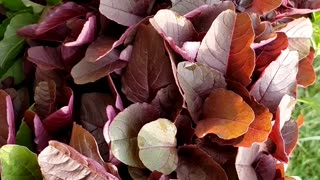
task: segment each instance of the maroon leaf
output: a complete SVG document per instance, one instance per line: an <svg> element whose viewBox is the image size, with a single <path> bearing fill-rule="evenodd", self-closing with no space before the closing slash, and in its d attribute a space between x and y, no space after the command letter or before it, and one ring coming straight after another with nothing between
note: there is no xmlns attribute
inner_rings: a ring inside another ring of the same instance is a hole
<svg viewBox="0 0 320 180"><path fill-rule="evenodd" d="M110 88L112 92L113 96L115 100L115 104L114 102L116 108L120 111L123 111L124 109L123 101L122 100L118 90L117 89L115 85L113 80L109 74L107 77L107 78L109 85ZM111 120L114 118L109 119L109 118L107 119Z"/></svg>
<svg viewBox="0 0 320 180"><path fill-rule="evenodd" d="M284 140L281 133L281 129L283 128L285 123L290 120L292 112L294 108L296 103L295 98L285 95L281 100L281 101L277 110L276 115L275 124L274 122L273 128L269 136L270 139L275 143L276 147L276 152L272 155L279 160L287 163L288 161L288 154L286 153L285 144ZM287 151L292 151L292 147L291 147L287 149L289 150ZM285 135L287 130L284 130ZM293 141L293 146L296 144Z"/></svg>
<svg viewBox="0 0 320 180"><path fill-rule="evenodd" d="M170 10L161 10L157 12L157 14L152 18L150 18L150 22L152 25L157 31L169 44L172 48L174 50L179 54L185 59L189 61L194 61L196 53L190 53L189 54L188 49L183 49L183 46L185 42L194 40L197 35L197 34L191 22L184 17L179 15L176 13ZM198 44L194 44L194 47L189 49L194 49L197 51L199 47L199 42Z"/></svg>
<svg viewBox="0 0 320 180"><path fill-rule="evenodd" d="M256 58L256 69L265 68L281 54L282 50L285 50L288 46L288 41L287 37L284 33L279 32L277 35L276 39L269 43L257 49L256 50L257 57Z"/></svg>
<svg viewBox="0 0 320 180"><path fill-rule="evenodd" d="M52 29L62 24L66 23L67 20L71 19L76 17L85 15L87 12L87 10L83 7L73 2L68 2L64 4L62 4L57 7L41 22L39 24L35 32L36 36L37 35L43 34Z"/></svg>
<svg viewBox="0 0 320 180"><path fill-rule="evenodd" d="M45 46L36 46L28 49L28 54L27 59L32 62L39 66L43 69L64 69L64 66L59 49L51 47Z"/></svg>
<svg viewBox="0 0 320 180"><path fill-rule="evenodd" d="M33 25L29 25L25 26L17 31L17 33L18 35L23 37L32 39L50 41L59 42L63 42L67 36L69 32L69 28L64 24L62 24L54 28L53 28L46 32L42 34L36 34L36 30L37 30L39 25L37 24L31 24Z"/></svg>
<svg viewBox="0 0 320 180"><path fill-rule="evenodd" d="M182 109L183 101L183 99L176 85L175 84L171 84L166 87L161 89L160 89L155 97L151 102L151 104L157 108L161 113L161 115L160 117L171 119L175 119L179 113Z"/></svg>
<svg viewBox="0 0 320 180"><path fill-rule="evenodd" d="M97 20L95 15L92 15L88 17L87 20L83 26L83 27L80 33L75 41L71 42L65 43L65 46L78 46L90 43L95 39L97 28Z"/></svg>
<svg viewBox="0 0 320 180"><path fill-rule="evenodd" d="M35 93L34 100L35 102L33 110L37 113L42 120L52 113L57 110L56 97L56 91L57 91L55 82L52 80L48 81L45 81L39 82L35 89Z"/></svg>
<svg viewBox="0 0 320 180"><path fill-rule="evenodd" d="M122 25L127 26L131 26L136 24L146 16L148 15L155 1L153 0L137 0L133 1L129 0L118 1L114 0L101 0L99 8L100 12L109 19L110 19Z"/></svg>
<svg viewBox="0 0 320 180"><path fill-rule="evenodd" d="M189 145L187 146L183 146L178 149L178 155L179 157L178 166L176 170L178 179L205 179L220 180L224 180L228 179L226 174L225 172L219 164L212 159L203 151L196 146Z"/></svg>
<svg viewBox="0 0 320 180"><path fill-rule="evenodd" d="M259 80L255 83L250 91L250 95L254 97L258 102L264 105L270 109L270 112L275 112L280 102L282 97L286 94L293 95L295 94L296 84L296 77L298 70L298 52L287 50L282 51L281 55L266 68L264 72L261 76Z"/></svg>
<svg viewBox="0 0 320 180"><path fill-rule="evenodd" d="M298 141L299 129L296 121L292 119L291 118L288 122L287 120L281 130L281 134L283 138L285 145L285 151L287 155L290 155L292 151L293 151L296 146Z"/></svg>
<svg viewBox="0 0 320 180"><path fill-rule="evenodd" d="M13 108L12 102L10 97L5 91L1 90L0 91L0 124L1 122L0 131L0 146L2 146L6 144L14 144L15 142L15 124Z"/></svg>
<svg viewBox="0 0 320 180"><path fill-rule="evenodd" d="M64 88L63 91L64 91L65 99L66 100L68 101L66 105L54 112L44 119L43 120L43 124L46 130L50 133L56 133L60 131L64 128L72 126L72 122L73 102L73 93L71 89L69 88Z"/></svg>
<svg viewBox="0 0 320 180"><path fill-rule="evenodd" d="M219 71L230 79L241 82L243 85L247 86L251 82L250 78L254 68L254 60L255 56L253 51L250 46L254 39L254 33L249 15L245 13L238 14L231 10L226 10L221 13L214 21L211 26L208 32L203 39L198 52L197 59L198 62L206 63L211 67ZM218 32L223 32L224 35L219 34Z"/></svg>
<svg viewBox="0 0 320 180"><path fill-rule="evenodd" d="M94 92L96 93L89 93L83 94L81 98L80 121L84 128L90 132L94 137L98 145L101 155L104 159L104 160L108 160L109 158L109 152L108 146L104 139L103 132L103 128L108 119L107 120L106 112L106 108L108 105L112 105L114 104L114 100L111 96L107 94L98 93Z"/></svg>
<svg viewBox="0 0 320 180"><path fill-rule="evenodd" d="M165 53L166 53L163 44L162 39L153 28L151 25L147 25L141 24L138 30L133 47L132 55L127 68L124 73L122 77L122 91L127 97L130 101L135 102L150 102L155 96L159 89L160 89L174 83L174 79L169 60Z"/></svg>
<svg viewBox="0 0 320 180"><path fill-rule="evenodd" d="M297 76L297 84L303 87L307 87L314 84L316 81L316 73L314 69L312 64L314 59L314 54L315 52L313 48L310 48L310 52L308 56L305 58L299 61L299 68Z"/></svg>
<svg viewBox="0 0 320 180"><path fill-rule="evenodd" d="M268 154L260 153L258 157L257 156L256 161L253 166L254 166L255 171L258 179L274 179L276 174L276 161L273 157L272 155Z"/></svg>
<svg viewBox="0 0 320 180"><path fill-rule="evenodd" d="M44 149L38 156L38 161L44 178L49 179L66 179L71 177L77 179L105 179L118 180L118 178L107 172L102 165L92 159L86 157L81 154L71 147L65 144L61 143L57 141L50 141L49 146Z"/></svg>
<svg viewBox="0 0 320 180"><path fill-rule="evenodd" d="M177 144L180 145L189 144L192 142L192 138L194 134L194 130L192 127L192 122L190 118L188 116L184 115L178 115L174 122L175 125L177 129L177 134L176 136L177 140Z"/></svg>
<svg viewBox="0 0 320 180"><path fill-rule="evenodd" d="M256 13L261 15L265 15L264 14L275 9L281 5L281 0L249 0L243 0L241 1L251 2L250 5L250 6L247 10L247 11Z"/></svg>
<svg viewBox="0 0 320 180"><path fill-rule="evenodd" d="M201 111L202 105L204 100L210 93L213 89L226 87L225 80L221 73L213 69L206 65L200 63L196 63L180 62L178 65L177 74L178 82L183 92L183 95L186 101L188 110L192 118L196 122L198 122Z"/></svg>
<svg viewBox="0 0 320 180"><path fill-rule="evenodd" d="M276 10L277 14L276 18L281 18L289 16L298 15L308 14L314 12L316 12L320 10L320 5L319 1L307 0L303 1L295 0L283 0L282 3L283 6L282 6Z"/></svg>
<svg viewBox="0 0 320 180"><path fill-rule="evenodd" d="M114 50L108 54L98 61L93 62L89 62L85 57L77 64L72 68L71 73L72 76L76 84L83 84L91 82L94 82L101 78L102 78L108 75L116 70L124 68L127 64L127 62L119 60L119 51L115 50Z"/></svg>

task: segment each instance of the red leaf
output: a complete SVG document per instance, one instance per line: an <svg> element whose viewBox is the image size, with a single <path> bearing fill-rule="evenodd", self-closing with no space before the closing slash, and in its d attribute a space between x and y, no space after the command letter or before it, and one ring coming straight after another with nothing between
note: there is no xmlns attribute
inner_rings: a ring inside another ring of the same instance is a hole
<svg viewBox="0 0 320 180"><path fill-rule="evenodd" d="M281 133L281 129L283 128L285 123L290 120L292 112L294 108L296 103L295 98L286 95L282 98L276 113L276 119L269 137L275 144L276 146L276 152L272 155L279 160L287 163L288 161L288 155L286 152L285 147L285 143L283 137ZM284 130L286 134L286 132L288 130ZM290 147L290 152L292 147Z"/></svg>
<svg viewBox="0 0 320 180"><path fill-rule="evenodd" d="M141 24L137 32L133 46L132 56L124 73L122 76L122 91L127 97L130 101L135 102L150 102L155 96L158 91L159 90L175 82L171 68L170 62L166 54L163 44L162 39L153 28L151 25L147 25Z"/></svg>
<svg viewBox="0 0 320 180"><path fill-rule="evenodd" d="M57 96L56 91L57 91L55 82L52 80L48 81L43 81L39 82L35 89L35 93L34 98L35 103L33 109L41 119L47 118L46 117L57 110L57 104L56 100Z"/></svg>
<svg viewBox="0 0 320 180"><path fill-rule="evenodd" d="M0 91L0 124L1 122L0 131L0 147L6 144L15 144L15 123L14 116L13 107L12 103L11 98L5 91L1 90Z"/></svg>
<svg viewBox="0 0 320 180"><path fill-rule="evenodd" d="M310 52L308 56L300 61L299 62L299 68L297 76L297 81L298 85L299 85L306 88L307 87L313 85L316 81L316 74L312 64L314 59L314 54L315 52L313 48L310 48Z"/></svg>
<svg viewBox="0 0 320 180"><path fill-rule="evenodd" d="M226 180L228 179L226 173L220 165L212 159L203 151L196 146L190 145L186 146L183 146L178 149L178 155L179 157L178 166L176 170L178 179L203 179L222 180Z"/></svg>
<svg viewBox="0 0 320 180"><path fill-rule="evenodd" d="M291 153L294 149L295 148L298 141L299 130L297 122L294 120L292 119L286 122L281 130L281 134L283 138L285 145L285 151L287 155L290 155Z"/></svg>
<svg viewBox="0 0 320 180"><path fill-rule="evenodd" d="M180 145L189 144L192 142L192 138L194 134L194 130L192 127L192 122L190 118L188 116L184 115L178 115L174 122L175 125L177 129L177 134L176 136L177 140L177 144Z"/></svg>
<svg viewBox="0 0 320 180"><path fill-rule="evenodd" d="M63 42L69 33L69 28L64 24L58 26L40 35L36 34L36 31L39 25L37 24L31 24L33 25L29 25L25 26L17 31L17 34L22 37L27 38L39 40L51 41L58 42Z"/></svg>
<svg viewBox="0 0 320 180"><path fill-rule="evenodd" d="M58 48L56 48L45 46L36 46L28 49L27 54L28 54L27 59L43 69L64 69L64 65L63 61L61 57L61 53Z"/></svg>
<svg viewBox="0 0 320 180"><path fill-rule="evenodd" d="M256 161L254 164L254 168L258 179L274 179L276 174L276 161L273 157L272 155L268 154L260 153L258 157L257 156Z"/></svg>
<svg viewBox="0 0 320 180"><path fill-rule="evenodd" d="M275 112L282 98L285 94L294 95L296 87L296 77L298 69L298 53L295 51L290 51L287 49L282 51L281 55L267 67L261 76L256 82L253 86L250 91L250 95L254 97L256 101L264 105L269 108L270 112Z"/></svg>
<svg viewBox="0 0 320 180"><path fill-rule="evenodd" d="M230 79L241 82L243 85L247 86L251 81L250 77L251 77L254 67L254 61L255 55L253 51L250 46L254 39L254 32L252 26L251 20L248 14L244 13L238 14L231 10L226 10L219 15L213 22L211 27L201 43L200 48L198 52L197 59L198 62L206 63L213 68L219 71ZM223 32L224 36L216 32Z"/></svg>

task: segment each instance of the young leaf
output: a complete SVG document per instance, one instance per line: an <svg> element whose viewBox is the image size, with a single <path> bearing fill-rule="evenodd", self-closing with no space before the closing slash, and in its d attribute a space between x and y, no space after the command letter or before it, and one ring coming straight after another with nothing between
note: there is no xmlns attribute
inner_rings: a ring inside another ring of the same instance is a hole
<svg viewBox="0 0 320 180"><path fill-rule="evenodd" d="M175 137L177 132L175 125L171 121L161 118L146 124L141 128L138 134L138 138L139 156L142 162L149 170L153 171L157 171L167 175L171 173L176 169L178 161L177 149L176 148L177 142Z"/></svg>
<svg viewBox="0 0 320 180"><path fill-rule="evenodd" d="M222 88L226 87L226 83L224 78L222 74L206 65L199 63L179 62L177 70L177 76L179 84L183 92L184 99L186 100L188 110L192 118L196 122L198 122L201 111L202 105L204 100L210 93L213 89L218 88Z"/></svg>
<svg viewBox="0 0 320 180"><path fill-rule="evenodd" d="M71 19L76 17L83 16L87 13L87 10L83 7L73 2L68 2L58 6L46 17L41 21L36 29L35 34L38 35L43 34L60 25L66 23L67 20Z"/></svg>
<svg viewBox="0 0 320 180"><path fill-rule="evenodd" d="M221 13L214 21L211 26L209 30L202 41L198 52L197 59L198 62L206 63L211 67L219 71L224 75L229 78L233 80L241 82L246 87L251 81L251 76L254 69L254 63L255 55L253 49L249 46L253 43L254 37L254 33L252 25L251 20L248 14L244 13L238 14L231 10L226 10Z"/></svg>
<svg viewBox="0 0 320 180"><path fill-rule="evenodd" d="M134 25L144 18L143 17L148 15L148 11L151 10L152 7L155 1L153 0L137 0L133 1L129 0L118 1L114 0L101 0L99 8L99 11L105 16L109 19L114 21L122 25L126 26L130 26Z"/></svg>
<svg viewBox="0 0 320 180"><path fill-rule="evenodd" d="M10 97L5 91L1 90L0 91L0 124L1 122L0 131L0 146L2 146L6 144L14 144L15 142L15 124L13 108L11 99Z"/></svg>
<svg viewBox="0 0 320 180"><path fill-rule="evenodd" d="M136 167L143 168L145 167L139 158L139 151L137 137L140 130L145 124L150 122L159 118L159 112L152 106L148 104L144 103L143 104L139 103L136 103L131 105L117 115L112 122L109 127L109 134L111 142L111 150L114 156L122 162L130 166Z"/></svg>
<svg viewBox="0 0 320 180"><path fill-rule="evenodd" d="M1 48L0 55L0 64L1 70L7 70L13 64L15 59L20 52L23 48L25 42L23 38L17 36L16 33L17 30L24 26L32 23L36 21L35 20L34 16L28 13L23 13L15 16L11 19L10 23L7 27L4 37L0 42L0 50Z"/></svg>
<svg viewBox="0 0 320 180"><path fill-rule="evenodd" d="M7 9L11 10L12 11L19 11L25 9L23 8L27 8L26 7L23 2L22 0L1 0L0 3L2 5Z"/></svg>
<svg viewBox="0 0 320 180"><path fill-rule="evenodd" d="M183 15L184 15L197 8L201 6L206 4L205 0L171 0L172 4L171 10L178 13L178 14Z"/></svg>
<svg viewBox="0 0 320 180"><path fill-rule="evenodd" d="M185 59L193 62L196 54L193 56L185 50L181 48L183 48L183 44L188 41L192 41L197 35L197 34L191 22L187 19L170 10L159 10L154 17L149 19L149 20L152 25L157 31L169 44L172 48L174 50L179 54ZM197 52L198 48L196 48Z"/></svg>
<svg viewBox="0 0 320 180"><path fill-rule="evenodd" d="M0 152L0 157L2 169L1 176L2 179L30 179L39 180L43 179L42 176L39 165L37 161L37 156L25 147L24 146L14 145L5 145L1 147Z"/></svg>
<svg viewBox="0 0 320 180"><path fill-rule="evenodd" d="M57 141L50 141L48 146L39 154L38 158L39 164L41 168L41 171L45 179L66 179L72 177L72 179L105 179L118 180L118 178L107 172L102 165L95 161L82 155L73 148L65 144L61 143Z"/></svg>
<svg viewBox="0 0 320 180"><path fill-rule="evenodd" d="M287 49L282 51L281 55L267 67L261 77L256 82L253 86L250 91L250 95L254 97L256 101L264 105L269 108L270 112L274 113L280 102L282 97L286 94L293 95L296 87L296 77L298 70L298 51L291 51Z"/></svg>
<svg viewBox="0 0 320 180"><path fill-rule="evenodd" d="M250 124L254 120L255 116L254 113L250 106L245 102L243 101L242 97L232 91L227 90L223 89L214 89L204 103L203 108L203 115L202 120L200 120L195 130L196 135L201 138L205 136L206 134L213 133L217 135L221 138L227 140L239 137L247 132Z"/></svg>
<svg viewBox="0 0 320 180"><path fill-rule="evenodd" d="M226 173L220 165L211 158L203 151L197 147L192 145L186 145L188 146L183 146L179 148L178 153L179 158L177 170L176 169L178 179L203 179L222 180L226 180L228 179Z"/></svg>
<svg viewBox="0 0 320 180"><path fill-rule="evenodd" d="M39 83L38 84L35 89L35 93L34 98L35 103L33 108L34 110L39 116L42 119L46 118L49 115L55 111L56 111L57 107L56 100L56 95L57 91L55 82L52 80L48 81L43 81Z"/></svg>
<svg viewBox="0 0 320 180"><path fill-rule="evenodd" d="M147 25L141 24L138 29L133 46L132 56L124 73L122 76L122 91L127 97L130 101L135 102L150 102L154 98L156 94L160 89L169 85L175 83L173 75L171 68L170 62L166 54L161 36L155 31L151 25Z"/></svg>

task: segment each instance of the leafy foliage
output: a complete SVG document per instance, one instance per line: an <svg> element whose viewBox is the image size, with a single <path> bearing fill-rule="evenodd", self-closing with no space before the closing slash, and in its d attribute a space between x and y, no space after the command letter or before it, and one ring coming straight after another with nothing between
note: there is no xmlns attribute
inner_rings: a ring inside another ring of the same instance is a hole
<svg viewBox="0 0 320 180"><path fill-rule="evenodd" d="M297 143L300 122L290 118L295 105L297 87L309 87L317 79L313 67L314 50L310 46L312 26L308 14L319 10L319 3L299 3L295 1L267 0L222 1L218 0L143 0L59 1L1 0L1 4L7 11L0 27L0 81L0 120L2 124L0 142L1 178L8 178L8 167L13 168L15 175L30 173L36 178L57 179L73 178L78 179L126 179L129 175L133 178L156 179L285 179L284 166ZM20 155L10 155L22 151L27 154L24 158L30 158L35 172L24 172L25 168L16 171L13 163L19 162ZM38 158L28 150L13 143L26 146L37 154ZM9 156L15 156L14 162L6 162ZM13 152L3 153L9 146Z"/></svg>

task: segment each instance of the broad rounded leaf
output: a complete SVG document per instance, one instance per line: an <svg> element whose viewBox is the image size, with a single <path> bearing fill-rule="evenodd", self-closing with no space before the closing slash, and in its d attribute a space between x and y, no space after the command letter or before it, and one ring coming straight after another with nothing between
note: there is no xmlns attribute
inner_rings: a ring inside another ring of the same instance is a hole
<svg viewBox="0 0 320 180"><path fill-rule="evenodd" d="M135 102L150 102L155 97L158 90L167 86L174 83L174 79L173 74L171 68L170 61L166 55L166 53L161 36L157 33L151 25L140 24L135 39L133 46L132 54L127 68L122 76L122 91L127 97L130 101Z"/></svg>
<svg viewBox="0 0 320 180"><path fill-rule="evenodd" d="M33 153L27 148L23 146L15 145L5 145L1 147L0 151L1 169L2 169L1 176L2 179L30 179L39 180L43 179L42 176L39 165L37 161L37 155Z"/></svg>
<svg viewBox="0 0 320 180"><path fill-rule="evenodd" d="M254 37L254 31L252 25L251 20L248 14L244 13L237 14L237 13L231 10L226 10L221 13L214 21L211 26L209 30L202 41L198 52L197 59L198 62L206 63L211 67L219 71L231 79L240 82L246 86L251 83L251 76L254 69L254 63L255 55L253 49L249 46L253 43Z"/></svg>
<svg viewBox="0 0 320 180"><path fill-rule="evenodd" d="M177 142L175 137L177 132L176 126L170 121L163 118L161 118L146 124L142 127L138 134L138 138L139 156L141 160L146 167L152 171L158 171L166 175L170 174L172 172L176 169L178 161L177 149L176 148Z"/></svg>
<svg viewBox="0 0 320 180"><path fill-rule="evenodd" d="M267 140L272 127L271 121L272 119L272 115L266 107L256 102L252 99L251 106L255 114L255 118L253 122L250 125L247 133L244 134L243 138L240 143L236 144L236 146L249 147L254 143L261 143Z"/></svg>
<svg viewBox="0 0 320 180"><path fill-rule="evenodd" d="M286 155L290 155L292 151L293 151L297 144L299 136L299 129L296 121L292 119L286 122L281 130L281 134L283 138L285 145L285 152L288 154Z"/></svg>
<svg viewBox="0 0 320 180"><path fill-rule="evenodd" d="M199 63L179 62L177 70L177 74L178 82L183 92L184 99L186 100L188 110L192 117L195 122L198 122L201 111L202 105L204 100L210 93L213 89L218 88L222 88L226 87L226 83L224 78L222 74L206 65Z"/></svg>
<svg viewBox="0 0 320 180"><path fill-rule="evenodd" d="M109 127L109 134L111 142L111 150L114 156L122 162L130 166L144 168L143 164L139 158L139 150L138 145L137 138L139 131L143 126L143 125L159 118L160 113L151 105L145 103L141 104L142 103L137 103L131 105L117 115L112 122Z"/></svg>
<svg viewBox="0 0 320 180"><path fill-rule="evenodd" d="M256 101L264 105L269 108L270 112L274 113L280 102L282 98L285 94L293 95L296 87L296 77L298 70L298 51L291 51L287 49L282 51L281 55L266 68L264 72L261 76L256 82L253 86L250 91L250 95L254 97Z"/></svg>
<svg viewBox="0 0 320 180"><path fill-rule="evenodd" d="M228 179L226 173L220 165L216 162L205 152L200 149L196 146L189 145L187 146L183 146L179 148L178 153L179 158L177 170L176 169L178 179L200 179L221 180L226 180Z"/></svg>
<svg viewBox="0 0 320 180"><path fill-rule="evenodd" d="M311 20L308 18L302 17L289 22L283 29L279 30L287 35L288 39L289 47L288 45L289 50L294 51L298 51L299 55L299 60L300 60L306 57L310 52L310 48L311 44L310 39L312 36L313 30Z"/></svg>
<svg viewBox="0 0 320 180"><path fill-rule="evenodd" d="M205 0L171 0L172 4L171 10L180 14L180 15L184 15L197 8L201 6L206 4Z"/></svg>
<svg viewBox="0 0 320 180"><path fill-rule="evenodd" d="M38 159L39 164L41 168L41 171L45 179L66 179L70 178L73 179L104 179L117 180L118 178L107 172L102 165L93 160L82 155L73 148L65 144L61 143L57 141L50 141L48 146L39 154Z"/></svg>
<svg viewBox="0 0 320 180"><path fill-rule="evenodd" d="M133 1L129 0L124 0L120 1L114 0L101 0L100 2L99 11L105 16L109 19L110 19L122 25L126 26L130 26L134 25L144 18L144 16L148 15L148 10L153 6L154 0L137 0Z"/></svg>
<svg viewBox="0 0 320 180"><path fill-rule="evenodd" d="M201 138L207 134L212 133L217 134L221 138L226 140L236 138L246 133L248 130L250 124L255 118L254 112L251 108L247 103L243 101L242 97L235 93L231 91L223 89L214 89L204 103L203 108L203 118L199 122L195 130L196 135Z"/></svg>
<svg viewBox="0 0 320 180"><path fill-rule="evenodd" d="M254 144L249 148L240 147L238 150L238 152L235 163L236 167L237 175L238 173L238 178L242 180L243 179L258 180L257 175L252 165L258 155L261 150L260 149L260 144Z"/></svg>

